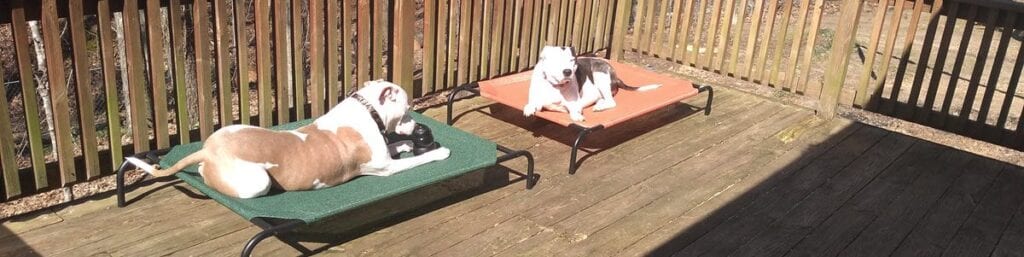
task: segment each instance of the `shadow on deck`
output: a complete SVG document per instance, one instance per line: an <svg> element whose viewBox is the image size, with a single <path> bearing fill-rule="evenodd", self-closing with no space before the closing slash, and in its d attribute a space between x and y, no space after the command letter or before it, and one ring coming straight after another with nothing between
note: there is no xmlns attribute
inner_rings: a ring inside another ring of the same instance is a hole
<svg viewBox="0 0 1024 257"><path fill-rule="evenodd" d="M1019 167L847 120L822 121L808 111L722 88L711 116L698 115L692 106L703 106L703 97L646 116L635 122L591 135L578 174L566 175L570 131L556 125L524 118L519 113L478 98L457 103L457 110L463 113L455 126L513 148L530 150L537 158L541 181L534 190L525 191L519 183L510 185L506 170L523 168L523 161L453 179L323 222L304 232L305 239L333 244L310 243L311 248L325 247L321 255L551 256L724 255L760 256L907 255L1015 255L1024 251L1024 171ZM243 244L258 229L212 201L204 199L182 183L162 182L134 190L129 198L152 192L127 208L117 209L111 196L16 221L6 221L0 229L0 253L7 255L102 255L121 256L182 255L236 256ZM300 253L272 238L255 249L258 256L292 256ZM428 109L429 116L443 118L443 108Z"/></svg>

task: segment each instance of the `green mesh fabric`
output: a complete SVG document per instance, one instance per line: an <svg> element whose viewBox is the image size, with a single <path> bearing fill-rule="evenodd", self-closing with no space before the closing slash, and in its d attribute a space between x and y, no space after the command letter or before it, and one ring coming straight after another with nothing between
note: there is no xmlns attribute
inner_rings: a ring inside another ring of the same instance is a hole
<svg viewBox="0 0 1024 257"><path fill-rule="evenodd" d="M494 143L436 121L416 113L410 112L416 121L430 127L437 142L451 150L451 156L446 160L429 163L388 177L362 176L340 185L318 190L276 193L251 199L239 199L226 196L207 186L197 172L196 164L176 174L179 178L246 219L261 217L268 218L297 219L309 223L376 201L482 168L494 165L496 160L496 147ZM169 167L187 155L201 149L201 142L175 146L159 163L164 167ZM297 128L310 123L311 119L276 126L272 129L284 130Z"/></svg>

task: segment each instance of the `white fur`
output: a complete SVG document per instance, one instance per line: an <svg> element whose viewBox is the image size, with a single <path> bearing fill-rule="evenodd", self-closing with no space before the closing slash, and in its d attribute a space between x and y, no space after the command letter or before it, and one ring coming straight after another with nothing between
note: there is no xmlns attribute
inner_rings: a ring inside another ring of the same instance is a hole
<svg viewBox="0 0 1024 257"><path fill-rule="evenodd" d="M239 198L252 198L264 195L268 192L271 186L271 180L266 170L278 166L267 163L259 163L237 159L229 165L218 170L217 174L210 174L219 176L237 193Z"/></svg>
<svg viewBox="0 0 1024 257"><path fill-rule="evenodd" d="M135 166L140 169L141 169L148 174L152 174L156 169L156 167L141 160L134 157L126 157L125 160L129 163Z"/></svg>
<svg viewBox="0 0 1024 257"><path fill-rule="evenodd" d="M230 125L223 128L221 129L227 132L233 133L239 131L243 129L254 128L259 128L254 126L241 124L238 124L234 125Z"/></svg>
<svg viewBox="0 0 1024 257"><path fill-rule="evenodd" d="M315 189L320 189L328 187L328 185L320 181L319 179L316 179L312 182L314 190Z"/></svg>
<svg viewBox="0 0 1024 257"><path fill-rule="evenodd" d="M289 131L289 132L298 137L304 142L305 142L308 135L307 134L296 131Z"/></svg>

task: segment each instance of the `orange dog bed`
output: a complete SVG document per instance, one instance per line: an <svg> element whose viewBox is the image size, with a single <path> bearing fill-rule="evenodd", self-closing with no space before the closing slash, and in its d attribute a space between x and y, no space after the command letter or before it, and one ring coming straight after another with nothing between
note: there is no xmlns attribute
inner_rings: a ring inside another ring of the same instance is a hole
<svg viewBox="0 0 1024 257"><path fill-rule="evenodd" d="M573 122L566 113L543 110L534 114L538 117L563 126L579 130L578 135L573 145L569 167L569 173L574 174L577 166L576 155L580 144L587 135L596 130L611 127L642 115L695 96L702 92L708 92L708 100L704 110L705 116L710 114L713 95L713 89L709 86L696 85L689 81L660 74L638 67L609 60L619 78L629 85L661 84L662 86L654 90L643 92L624 90L619 90L614 97L618 105L614 108L596 113L590 108L585 108L583 114L586 120L582 122ZM532 71L525 71L519 73L464 85L455 88L449 96L447 115L447 124L452 125L452 105L457 94L462 91L468 91L516 109L520 110L526 105L528 98L528 92Z"/></svg>

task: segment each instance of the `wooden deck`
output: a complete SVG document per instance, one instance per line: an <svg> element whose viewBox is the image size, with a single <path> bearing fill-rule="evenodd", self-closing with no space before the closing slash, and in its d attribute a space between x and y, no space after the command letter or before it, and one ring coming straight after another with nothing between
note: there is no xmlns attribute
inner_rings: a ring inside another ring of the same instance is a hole
<svg viewBox="0 0 1024 257"><path fill-rule="evenodd" d="M714 112L706 118L693 106L704 106L703 97L622 126L592 134L588 146L598 149L587 153L577 175L566 175L570 132L555 125L523 118L519 112L478 99L459 101L456 126L513 148L530 150L537 158L541 181L534 190L525 191L523 182L500 167L451 180L334 219L303 233L313 247L325 246L321 242L343 242L325 247L322 256L510 256L632 256L636 255L723 256L910 256L1021 256L1024 252L1024 169L881 129L839 119L827 122L815 118L812 112L726 89L718 89ZM0 229L0 255L29 256L235 256L245 241L259 230L179 181L155 182L130 193L129 198L138 200L124 209L116 208L110 196L18 221L5 221ZM257 247L257 256L290 256L300 254L274 238ZM517 160L504 165L509 169L522 170L525 162ZM426 112L443 119L442 107Z"/></svg>

